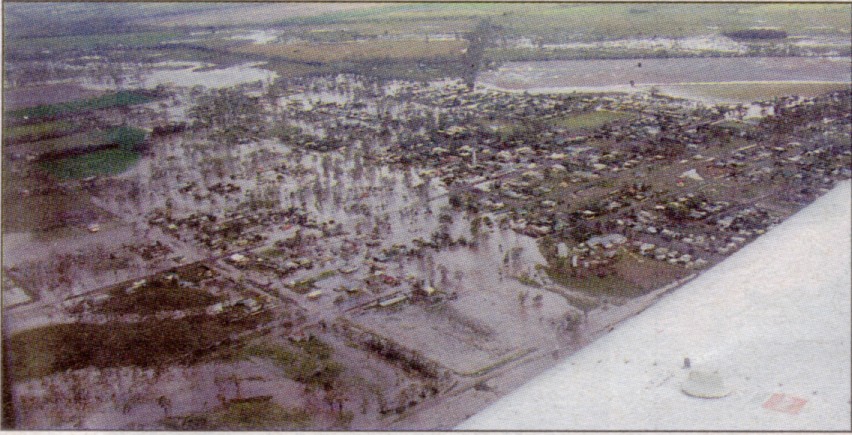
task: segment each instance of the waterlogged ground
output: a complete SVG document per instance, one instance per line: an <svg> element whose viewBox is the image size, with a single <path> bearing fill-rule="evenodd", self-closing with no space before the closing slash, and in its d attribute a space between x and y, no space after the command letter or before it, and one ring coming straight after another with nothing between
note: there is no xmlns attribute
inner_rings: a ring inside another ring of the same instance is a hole
<svg viewBox="0 0 852 435"><path fill-rule="evenodd" d="M817 83L824 82L848 84L852 78L849 68L850 57L814 58L792 57L750 58L682 58L660 59L578 60L560 61L518 62L508 63L497 70L484 73L479 77L479 84L509 90L524 90L542 92L565 91L598 91L615 90L628 92L657 85L663 89L673 85L708 84L747 82L800 82ZM633 80L635 87L629 85Z"/></svg>
<svg viewBox="0 0 852 435"><path fill-rule="evenodd" d="M60 251L121 253L135 239L162 241L170 250L151 263L134 262L101 270L77 269L68 293L76 295L119 281L129 280L182 263L201 261L280 306L298 305L303 327L332 346L350 377L361 379L371 387L351 390L349 409L361 408L351 427L385 428L400 424L433 428L463 418L566 354L584 345L650 304L670 286L634 299L600 296L555 286L540 269L546 262L535 239L512 230L500 211L478 215L452 209L438 169L375 163L374 157L398 144L397 130L380 139L357 140L331 152L294 148L277 139L225 140L208 131L191 131L157 138L135 166L118 176L86 182L95 203L117 217L95 234L49 245ZM170 367L163 373L85 370L15 385L20 405L34 402L23 427L159 428L157 421L169 414L208 412L225 396L271 395L277 404L318 412L312 427L330 427L330 409L318 392L307 392L264 359L206 363L188 368ZM198 87L219 88L260 81L247 92L263 96L266 122L286 121L320 141L342 127L374 128L377 117L435 116L463 110L450 104L431 104L421 94L411 93L410 84L389 83L378 91L346 76L322 79L289 88L277 99L267 98L266 85L277 76L257 62L222 68L199 62L160 62L143 67L122 65L118 80L108 75L81 80L89 89L112 89L116 86L179 87L173 97L143 106L148 114L137 114L143 127L186 120ZM653 85L689 98L697 96L696 85L815 82L844 85L850 83L849 58L701 58L629 60L597 60L512 63L481 76L480 85L516 91L646 90ZM456 379L457 390L409 413L394 411L389 419L386 400L423 381L363 349L337 329L343 322L417 352L427 361L435 361ZM283 214L285 210L299 210L301 222L253 222L235 237L263 236L257 243L240 240L220 251L197 242L208 235L198 225L258 214ZM284 274L237 264L229 257L236 252L255 258L294 254L284 260L310 259L314 265ZM74 320L60 309L19 309L10 318L16 329ZM39 259L31 236L17 233L13 238L20 265ZM739 46L729 41L695 38L686 45L698 51L711 46L737 52ZM89 409L63 408L74 401L80 385L94 385ZM277 38L275 32L257 31L234 35L263 44ZM448 247L417 249L443 233L454 242ZM415 300L412 289L423 284L438 296ZM461 85L435 81L424 88L444 93ZM291 240L297 233L309 236L296 247L282 248L275 242ZM771 115L772 107L749 105L746 116ZM669 41L637 41L635 49L658 48ZM293 332L289 326L269 334L285 342ZM162 409L155 399L172 393L171 410ZM472 221L485 215L491 223L472 230ZM395 305L381 305L399 294L410 299ZM246 375L242 389L226 377ZM459 404L447 416L436 405ZM312 282L309 290L297 291L295 282ZM679 103L694 108L710 97ZM67 295L58 293L44 299L59 302Z"/></svg>

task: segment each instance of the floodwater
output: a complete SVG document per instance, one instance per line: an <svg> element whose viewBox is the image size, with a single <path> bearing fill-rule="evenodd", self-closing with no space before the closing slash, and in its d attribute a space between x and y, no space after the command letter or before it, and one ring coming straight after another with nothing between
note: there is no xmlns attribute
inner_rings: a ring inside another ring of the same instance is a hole
<svg viewBox="0 0 852 435"><path fill-rule="evenodd" d="M610 430L624 426L640 430L691 430L714 431L744 430L829 431L848 429L850 424L850 251L850 182L845 181L821 198L746 247L626 323L604 339L599 340L462 424L457 430L556 430L568 427L577 430ZM717 370L733 393L723 399L695 399L681 393L680 387L690 371L682 368L683 357L690 357L693 369ZM780 405L770 399L782 394L786 396ZM804 406L797 410L789 404L798 402Z"/></svg>
<svg viewBox="0 0 852 435"><path fill-rule="evenodd" d="M748 50L746 45L720 35L705 35L679 39L665 38L626 39L592 42L575 42L559 44L543 44L541 48L548 49L615 49L674 50L688 52L699 52L711 50L717 52L744 53ZM536 46L530 39L520 39L517 46L531 48Z"/></svg>
<svg viewBox="0 0 852 435"><path fill-rule="evenodd" d="M208 88L222 88L260 81L266 83L271 82L278 76L275 72L260 68L265 62L247 63L224 68L217 68L214 64L198 62L182 61L165 61L146 65L137 65L125 64L115 67L122 71L119 75L118 84L113 76L101 74L91 74L78 76L72 81L89 90L112 91L122 88L141 88L152 89L160 85L167 85L190 88L196 86L202 86Z"/></svg>
<svg viewBox="0 0 852 435"><path fill-rule="evenodd" d="M481 74L479 84L509 90L548 91L613 87L629 88L632 80L636 86L701 83L750 82L787 82L791 81L848 83L852 80L849 57L808 58L800 57L752 57L748 58L684 58L650 59L583 60L519 62L508 63L496 71L491 71Z"/></svg>
<svg viewBox="0 0 852 435"><path fill-rule="evenodd" d="M228 38L230 39L241 40L250 40L256 44L267 44L276 41L281 35L281 31L269 30L255 30L245 33L238 33Z"/></svg>
<svg viewBox="0 0 852 435"><path fill-rule="evenodd" d="M278 74L258 67L264 63L249 63L226 68L203 70L196 68L188 68L176 70L172 69L156 69L142 77L141 85L146 88L152 88L162 84L170 84L183 87L204 86L210 88L220 88L234 86L239 84L259 81L268 82L276 78Z"/></svg>

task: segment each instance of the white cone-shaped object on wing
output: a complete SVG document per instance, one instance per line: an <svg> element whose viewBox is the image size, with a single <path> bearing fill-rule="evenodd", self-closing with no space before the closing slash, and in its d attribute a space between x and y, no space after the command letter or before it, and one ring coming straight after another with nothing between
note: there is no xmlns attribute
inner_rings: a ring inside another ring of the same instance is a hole
<svg viewBox="0 0 852 435"><path fill-rule="evenodd" d="M688 379L683 384L681 389L685 393L691 396L702 398L720 398L729 395L731 390L725 387L722 377L716 372L711 372L694 370L689 373Z"/></svg>

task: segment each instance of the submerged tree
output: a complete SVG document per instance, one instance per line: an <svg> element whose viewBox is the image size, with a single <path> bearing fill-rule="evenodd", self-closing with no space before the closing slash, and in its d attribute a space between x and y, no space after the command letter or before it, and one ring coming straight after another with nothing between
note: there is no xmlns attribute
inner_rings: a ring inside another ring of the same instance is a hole
<svg viewBox="0 0 852 435"><path fill-rule="evenodd" d="M488 20L481 20L473 31L469 32L465 36L468 41L468 45L467 50L462 60L462 77L468 87L473 90L477 74L482 65L482 62L485 50L491 41L494 28Z"/></svg>

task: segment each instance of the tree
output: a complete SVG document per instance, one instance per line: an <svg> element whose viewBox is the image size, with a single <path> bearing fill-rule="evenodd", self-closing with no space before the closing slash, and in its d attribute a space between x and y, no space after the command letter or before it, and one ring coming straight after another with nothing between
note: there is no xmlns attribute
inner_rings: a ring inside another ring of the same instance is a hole
<svg viewBox="0 0 852 435"><path fill-rule="evenodd" d="M473 31L464 36L468 41L468 48L462 60L462 76L469 89L473 89L478 72L481 66L485 49L488 45L492 37L493 29L491 23L487 20L481 20Z"/></svg>
<svg viewBox="0 0 852 435"><path fill-rule="evenodd" d="M157 399L157 403L159 407L160 406L164 413L164 417L168 417L171 411L172 405L172 403L170 399L164 395L162 395Z"/></svg>

